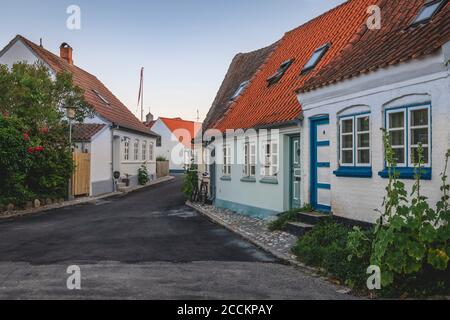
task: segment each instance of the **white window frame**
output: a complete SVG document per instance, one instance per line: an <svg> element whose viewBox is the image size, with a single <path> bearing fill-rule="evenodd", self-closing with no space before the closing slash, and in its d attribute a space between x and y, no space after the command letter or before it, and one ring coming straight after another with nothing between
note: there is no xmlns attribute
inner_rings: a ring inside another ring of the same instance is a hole
<svg viewBox="0 0 450 320"><path fill-rule="evenodd" d="M130 140L129 139L125 139L124 142L124 161L129 161L130 142Z"/></svg>
<svg viewBox="0 0 450 320"><path fill-rule="evenodd" d="M154 142L150 142L149 145L149 161L154 161Z"/></svg>
<svg viewBox="0 0 450 320"><path fill-rule="evenodd" d="M136 139L133 146L133 155L134 155L133 157L134 161L139 161L139 147L140 143L138 139Z"/></svg>
<svg viewBox="0 0 450 320"><path fill-rule="evenodd" d="M414 167L413 158L413 154L411 149L420 147L417 145L412 145L412 138L413 137L412 132L414 129L428 129L428 140L427 144L422 145L423 148L428 148L428 163L424 163L424 167L431 167L431 107L428 105L423 105L421 106L417 106L408 108L408 140L407 138L408 144L408 163L410 167ZM420 126L413 126L411 122L412 120L412 112L419 110L424 110L427 109L428 115L428 124Z"/></svg>
<svg viewBox="0 0 450 320"><path fill-rule="evenodd" d="M355 117L353 116L349 116L347 117L342 117L340 120L339 124L340 130L339 128L340 145L339 150L340 148L340 166L346 167L350 167L355 165ZM343 152L345 151L352 151L352 162L350 163L343 163ZM352 122L352 128L351 132L347 133L343 133L343 122L349 120L353 121ZM343 141L344 136L351 136L352 138L352 148L343 148Z"/></svg>
<svg viewBox="0 0 450 320"><path fill-rule="evenodd" d="M357 164L354 166L361 167L371 167L372 165L372 153L371 132L371 119L370 114L360 114L362 115L355 116L354 125L355 138L354 143L355 152L354 155L354 162ZM365 118L368 117L369 119L369 129L366 131L358 131L358 119ZM361 150L369 150L369 163L360 163L358 160L358 151L360 151ZM358 147L358 141L359 135L363 135L368 133L369 137L369 147Z"/></svg>
<svg viewBox="0 0 450 320"><path fill-rule="evenodd" d="M264 177L273 178L277 178L279 169L279 141L274 141L268 140L263 143L264 148L263 152L264 162L263 173Z"/></svg>
<svg viewBox="0 0 450 320"><path fill-rule="evenodd" d="M248 141L247 141L245 142L244 143L243 153L244 159L244 177L255 177L256 175L256 143Z"/></svg>
<svg viewBox="0 0 450 320"><path fill-rule="evenodd" d="M142 160L145 161L147 160L147 141L143 141L142 146Z"/></svg>
<svg viewBox="0 0 450 320"><path fill-rule="evenodd" d="M407 149L408 151L407 138L407 109L405 108L394 108L396 109L388 110L386 112L386 130L389 136L391 132L399 131L403 131L403 145L401 146L392 146L393 149L399 149L404 148L404 156L405 162L401 163L397 162L397 166L400 167L407 167L408 161L408 156ZM396 113L403 113L404 115L404 121L403 128L395 128L391 129L390 126L390 114L394 114Z"/></svg>
<svg viewBox="0 0 450 320"><path fill-rule="evenodd" d="M223 148L223 161L222 172L224 176L230 177L231 175L231 162L232 158L231 151L231 146L229 145L224 145Z"/></svg>

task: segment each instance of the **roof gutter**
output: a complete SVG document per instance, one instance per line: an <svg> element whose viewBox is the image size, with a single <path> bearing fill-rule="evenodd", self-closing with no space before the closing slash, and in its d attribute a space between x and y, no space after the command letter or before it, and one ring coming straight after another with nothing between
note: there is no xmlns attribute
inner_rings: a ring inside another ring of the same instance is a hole
<svg viewBox="0 0 450 320"><path fill-rule="evenodd" d="M148 132L148 133L134 129L129 128L120 126L114 123L111 125L115 128L113 129L125 131L132 133L143 135L156 138L160 136L161 135L155 134L157 133L152 133Z"/></svg>

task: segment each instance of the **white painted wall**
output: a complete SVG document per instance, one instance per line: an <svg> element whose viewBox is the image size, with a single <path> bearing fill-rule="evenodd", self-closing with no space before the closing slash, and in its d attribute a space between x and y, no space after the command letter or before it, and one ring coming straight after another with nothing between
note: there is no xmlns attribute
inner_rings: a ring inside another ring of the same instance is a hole
<svg viewBox="0 0 450 320"><path fill-rule="evenodd" d="M108 127L104 129L92 139L91 146L91 183L99 182L101 181L112 180L112 162L111 158L112 154L111 145L111 131Z"/></svg>
<svg viewBox="0 0 450 320"><path fill-rule="evenodd" d="M34 64L40 60L23 42L19 40L14 43L0 58L0 64L4 64L11 68L14 64L20 62L24 62L30 64Z"/></svg>
<svg viewBox="0 0 450 320"><path fill-rule="evenodd" d="M161 146L156 148L156 156L162 156L169 160L169 166L170 170L174 170L181 171L185 169L185 165L191 163L188 155L191 151L191 149L186 147L184 144L180 143L176 136L171 132L161 119L158 119L150 129L161 136Z"/></svg>
<svg viewBox="0 0 450 320"><path fill-rule="evenodd" d="M279 145L279 168L277 178L278 184L267 184L260 182L264 178L263 171L263 164L261 155L256 165L256 182L244 182L240 180L244 178L243 161L243 150L245 141L245 137L241 136L236 137L234 144L234 155L235 160L231 170L231 181L220 180L223 175L223 144L218 142L212 143L216 150L216 197L219 201L222 200L249 207L259 208L277 213L283 212L289 209L289 182L289 139L290 135L299 135L300 128L296 127L288 127L290 128L279 129L278 139ZM257 143L257 154L261 154L262 150L262 143ZM255 141L255 135L248 135L250 141ZM267 139L267 136L259 135L259 141ZM230 146L232 142L224 143ZM241 159L238 164L236 164L238 159Z"/></svg>
<svg viewBox="0 0 450 320"><path fill-rule="evenodd" d="M330 119L331 141L330 154L332 171L338 170L338 118L340 114L349 113L357 113L362 110L371 110L372 178L354 178L331 176L332 210L334 215L356 220L375 222L379 216L374 210L381 208L386 185L389 180L379 177L378 172L384 170L384 153L380 128L384 127L384 112L386 108L431 101L432 109L432 181L423 181L423 191L433 205L441 198L440 185L440 174L443 170L445 151L450 148L450 78L448 68L443 65L444 58L442 52L424 59L417 60L388 68L307 93L299 94L299 100L303 107L304 117L302 134L303 166L303 178L304 202L310 202L310 122L309 118L321 115L328 115ZM411 190L413 180L404 180L407 190Z"/></svg>

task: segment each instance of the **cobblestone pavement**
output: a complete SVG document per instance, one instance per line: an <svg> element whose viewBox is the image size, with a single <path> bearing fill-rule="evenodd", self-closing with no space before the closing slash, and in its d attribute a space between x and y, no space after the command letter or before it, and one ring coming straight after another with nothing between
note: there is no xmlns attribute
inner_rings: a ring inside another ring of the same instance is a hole
<svg viewBox="0 0 450 320"><path fill-rule="evenodd" d="M246 238L264 249L268 250L279 258L302 266L304 266L296 261L295 256L291 253L291 249L295 244L298 238L286 232L278 231L272 232L268 230L268 222L266 221L251 217L242 215L229 210L217 208L211 205L197 204L188 203L188 205L199 211L215 222Z"/></svg>

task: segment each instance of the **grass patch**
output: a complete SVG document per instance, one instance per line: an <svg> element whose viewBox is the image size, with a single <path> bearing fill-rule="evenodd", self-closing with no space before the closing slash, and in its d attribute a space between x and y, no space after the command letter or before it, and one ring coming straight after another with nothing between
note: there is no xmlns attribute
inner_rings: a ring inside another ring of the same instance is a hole
<svg viewBox="0 0 450 320"><path fill-rule="evenodd" d="M297 217L298 217L299 213L305 212L309 212L314 211L312 207L308 205L304 207L299 209L294 209L280 214L277 218L277 219L271 222L268 227L270 231L283 230L286 228L287 223L294 221L296 221Z"/></svg>

